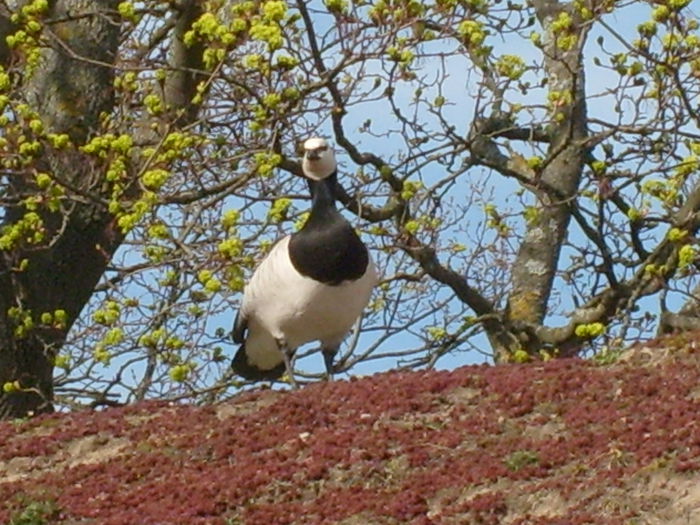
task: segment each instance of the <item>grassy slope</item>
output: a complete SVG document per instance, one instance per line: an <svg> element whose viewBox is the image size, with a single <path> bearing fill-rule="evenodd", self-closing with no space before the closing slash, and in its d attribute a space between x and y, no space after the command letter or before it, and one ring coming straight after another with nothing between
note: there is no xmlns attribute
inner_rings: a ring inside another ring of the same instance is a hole
<svg viewBox="0 0 700 525"><path fill-rule="evenodd" d="M466 367L450 372L391 372L357 380L315 384L293 393L264 391L244 394L229 403L210 407L173 406L151 403L100 412L44 416L24 423L0 423L0 523L125 524L244 524L248 525L332 523L359 524L699 524L700 512L700 335L692 334L639 347L615 365L602 367L581 360L558 360L544 364Z"/></svg>

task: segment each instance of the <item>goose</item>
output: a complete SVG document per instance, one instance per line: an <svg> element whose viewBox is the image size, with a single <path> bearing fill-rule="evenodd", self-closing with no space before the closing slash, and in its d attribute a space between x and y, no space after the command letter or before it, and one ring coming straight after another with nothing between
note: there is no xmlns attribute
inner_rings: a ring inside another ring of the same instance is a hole
<svg viewBox="0 0 700 525"><path fill-rule="evenodd" d="M243 298L235 320L232 334L233 342L240 344L231 365L236 374L248 380L277 380L286 372L293 388L298 388L293 372L293 359L297 347L312 341L320 341L327 377L331 380L334 370L334 358L340 345L367 305L372 291L378 280L377 270L366 247L353 228L336 208L337 164L333 150L324 138L314 137L305 141L302 170L308 184L312 200L311 211L305 224L300 230L279 240L258 266L244 289Z"/></svg>

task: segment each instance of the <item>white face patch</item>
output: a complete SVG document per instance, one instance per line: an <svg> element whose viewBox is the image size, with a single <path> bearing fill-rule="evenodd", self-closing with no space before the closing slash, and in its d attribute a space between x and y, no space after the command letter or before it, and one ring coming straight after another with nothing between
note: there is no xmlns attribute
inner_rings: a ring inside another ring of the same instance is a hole
<svg viewBox="0 0 700 525"><path fill-rule="evenodd" d="M302 163L302 168L305 176L314 180L321 180L326 178L335 172L337 166L333 149L324 138L314 137L307 140L304 144L305 153Z"/></svg>
<svg viewBox="0 0 700 525"><path fill-rule="evenodd" d="M325 139L318 137L313 137L306 140L303 147L305 151L314 150L324 147L328 147L328 143Z"/></svg>

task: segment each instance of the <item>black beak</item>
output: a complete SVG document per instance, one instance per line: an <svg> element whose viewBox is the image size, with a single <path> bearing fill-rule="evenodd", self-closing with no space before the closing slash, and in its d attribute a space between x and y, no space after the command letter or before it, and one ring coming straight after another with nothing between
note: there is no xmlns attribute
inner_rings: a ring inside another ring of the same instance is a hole
<svg viewBox="0 0 700 525"><path fill-rule="evenodd" d="M310 150L306 152L306 156L308 160L313 161L318 160L320 157L320 151L318 150Z"/></svg>

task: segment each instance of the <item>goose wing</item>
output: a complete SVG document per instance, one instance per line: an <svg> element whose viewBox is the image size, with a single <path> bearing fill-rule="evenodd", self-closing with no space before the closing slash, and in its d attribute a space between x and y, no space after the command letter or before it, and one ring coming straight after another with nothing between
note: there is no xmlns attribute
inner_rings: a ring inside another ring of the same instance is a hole
<svg viewBox="0 0 700 525"><path fill-rule="evenodd" d="M250 316L254 314L270 293L276 293L276 288L280 285L278 273L280 264L279 259L288 258L287 247L290 237L285 237L274 245L270 251L259 264L245 287L239 310L235 318L231 335L234 342L240 344L244 343L247 337L247 333Z"/></svg>
<svg viewBox="0 0 700 525"><path fill-rule="evenodd" d="M248 324L248 320L241 308L237 313L235 318L233 327L231 335L234 342L238 344L244 343Z"/></svg>

